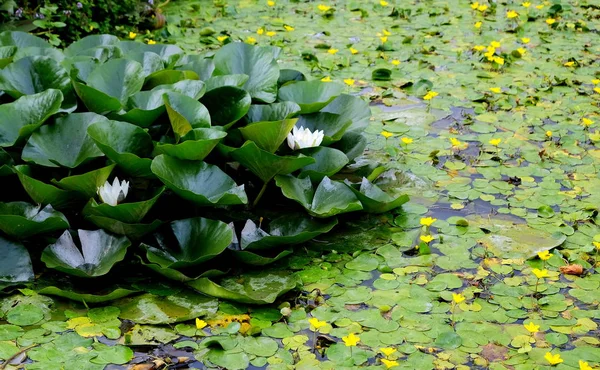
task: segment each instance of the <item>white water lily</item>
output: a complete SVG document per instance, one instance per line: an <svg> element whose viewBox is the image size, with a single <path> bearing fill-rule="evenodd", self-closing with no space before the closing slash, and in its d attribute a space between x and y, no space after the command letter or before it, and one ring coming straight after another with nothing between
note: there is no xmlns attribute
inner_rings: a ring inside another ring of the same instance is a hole
<svg viewBox="0 0 600 370"><path fill-rule="evenodd" d="M295 125L292 132L288 134L287 139L288 146L293 150L296 150L305 148L316 147L320 145L323 140L324 136L324 130L318 130L313 133L309 129L302 126L298 129Z"/></svg>
<svg viewBox="0 0 600 370"><path fill-rule="evenodd" d="M115 178L112 185L106 180L105 184L98 188L98 193L100 198L103 202L112 206L116 206L117 204L125 199L128 193L129 187L129 182L124 180L120 183L118 178Z"/></svg>

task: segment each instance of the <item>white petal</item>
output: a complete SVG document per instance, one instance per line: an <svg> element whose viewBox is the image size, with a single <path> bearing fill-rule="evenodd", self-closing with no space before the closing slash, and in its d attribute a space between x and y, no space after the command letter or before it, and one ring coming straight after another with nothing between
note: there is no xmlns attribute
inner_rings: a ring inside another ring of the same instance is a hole
<svg viewBox="0 0 600 370"><path fill-rule="evenodd" d="M289 133L287 137L287 143L290 148L290 149L294 150L295 148L295 142L294 137L292 133Z"/></svg>

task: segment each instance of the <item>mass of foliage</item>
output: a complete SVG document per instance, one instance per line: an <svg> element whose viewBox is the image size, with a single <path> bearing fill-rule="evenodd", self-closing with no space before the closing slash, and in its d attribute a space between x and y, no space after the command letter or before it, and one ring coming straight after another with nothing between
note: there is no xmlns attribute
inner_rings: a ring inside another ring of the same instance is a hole
<svg viewBox="0 0 600 370"><path fill-rule="evenodd" d="M232 42L211 55L186 55L176 46L123 41L112 35L90 35L60 51L38 37L19 32L0 33L0 174L3 184L0 207L1 248L4 258L0 263L0 281L3 286L32 281L37 264L83 279L119 274L128 268L113 268L115 264L140 263L168 278L185 283L208 294L226 297L208 280L236 266L236 261L260 267L292 253L290 246L305 242L331 230L337 223L336 215L357 211L376 213L389 211L407 201L407 195L391 196L367 179L342 170L365 150L366 140L361 133L369 123L370 111L367 103L357 97L343 93L344 86L333 82L309 81L299 71L280 69L276 61L280 49ZM294 284L282 283L282 291L292 289Z"/></svg>

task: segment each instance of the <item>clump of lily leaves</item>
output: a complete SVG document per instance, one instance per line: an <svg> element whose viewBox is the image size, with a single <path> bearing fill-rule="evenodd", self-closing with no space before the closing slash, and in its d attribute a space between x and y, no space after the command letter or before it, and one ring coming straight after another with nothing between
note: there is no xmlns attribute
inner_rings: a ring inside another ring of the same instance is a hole
<svg viewBox="0 0 600 370"><path fill-rule="evenodd" d="M0 242L4 257L0 263L0 288L34 281L34 275L51 276L59 282L38 291L93 302L122 297L140 289L120 286L99 297L77 292L73 286L101 287L104 280L119 281L120 276L141 268L144 275L156 273L210 295L250 303L266 303L297 286L297 278L283 274L248 276L263 285L272 285L268 295L260 296L258 285L246 288L222 277L242 264L263 266L291 254L293 245L305 242L331 230L338 222L335 216L350 212L385 212L409 200L405 195L389 195L371 181L345 170L367 145L362 133L370 120L370 108L361 98L343 93L344 86L331 82L309 81L298 71L278 68L279 49L232 42L210 55L185 55L178 46L122 41L111 35L91 35L61 50L32 35L20 32L0 33L0 173L3 185L0 207ZM64 273L72 276L68 287L60 284Z"/></svg>

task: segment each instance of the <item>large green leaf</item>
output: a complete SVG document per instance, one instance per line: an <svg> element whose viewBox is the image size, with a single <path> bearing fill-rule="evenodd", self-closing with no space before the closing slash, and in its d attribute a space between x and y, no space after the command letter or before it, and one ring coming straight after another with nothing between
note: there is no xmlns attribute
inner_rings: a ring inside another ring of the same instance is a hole
<svg viewBox="0 0 600 370"><path fill-rule="evenodd" d="M102 46L114 46L119 44L119 40L116 36L110 35L91 35L83 38L69 45L64 51L66 55L70 57L74 57L86 53L90 49L95 49Z"/></svg>
<svg viewBox="0 0 600 370"><path fill-rule="evenodd" d="M122 104L118 99L111 96L91 87L79 82L74 81L73 86L78 96L82 100L89 111L101 114L106 114L112 112L116 112L122 110Z"/></svg>
<svg viewBox="0 0 600 370"><path fill-rule="evenodd" d="M161 220L156 219L149 223L127 223L113 218L96 215L91 215L86 217L86 220L101 228L114 234L127 236L129 238L133 240L137 240L157 229L162 224Z"/></svg>
<svg viewBox="0 0 600 370"><path fill-rule="evenodd" d="M45 125L32 134L23 150L22 159L28 162L33 162L40 165L50 167L57 167L61 166L69 168L74 168L94 158L99 157L104 155L87 134L87 128L93 123L106 120L105 117L92 113L74 113L57 119L53 124Z"/></svg>
<svg viewBox="0 0 600 370"><path fill-rule="evenodd" d="M14 98L18 98L24 95L31 95L43 92L49 89L56 89L61 91L64 96L70 95L72 92L71 80L67 72L61 65L51 58L39 56L29 56L20 59L10 64L0 71L0 90L2 90Z"/></svg>
<svg viewBox="0 0 600 370"><path fill-rule="evenodd" d="M174 221L170 225L170 230L162 234L156 234L157 247L152 246L145 244L140 245L146 250L146 256L149 261L158 265L164 268L178 269L196 266L213 258L219 255L230 245L233 240L233 230L226 224L220 221L198 217Z"/></svg>
<svg viewBox="0 0 600 370"><path fill-rule="evenodd" d="M61 189L55 186L43 182L34 178L30 166L25 165L14 166L17 175L24 189L34 202L44 205L50 204L55 208L59 209L67 207L71 205L78 200L75 192Z"/></svg>
<svg viewBox="0 0 600 370"><path fill-rule="evenodd" d="M360 201L365 211L372 213L383 213L396 208L409 201L409 196L405 194L400 195L395 198L386 193L378 187L370 182L365 178L363 178L360 185L359 189L356 189L353 185L348 185Z"/></svg>
<svg viewBox="0 0 600 370"><path fill-rule="evenodd" d="M246 250L241 251L236 251L232 252L234 258L246 264L254 266L264 266L275 262L293 253L293 250L288 250L278 251L269 255L260 254L258 253Z"/></svg>
<svg viewBox="0 0 600 370"><path fill-rule="evenodd" d="M107 274L115 263L122 261L125 256L127 249L131 244L129 240L125 237L116 237L109 234L102 230L78 230L78 235L81 246L81 251L76 245L70 232L67 229L55 243L50 245L43 250L41 259L47 266L69 274L81 277L95 277Z"/></svg>
<svg viewBox="0 0 600 370"><path fill-rule="evenodd" d="M316 162L313 158L305 156L301 154L297 156L279 156L261 149L253 141L248 141L240 148L233 150L230 154L233 158L257 176L265 183L269 181L277 175L282 175L291 173L310 164Z"/></svg>
<svg viewBox="0 0 600 370"><path fill-rule="evenodd" d="M199 80L199 76L195 72L191 71L171 70L161 70L150 74L152 75L147 76L143 85L146 90L155 88L155 87L168 84L173 84L185 80Z"/></svg>
<svg viewBox="0 0 600 370"><path fill-rule="evenodd" d="M157 54L152 52L135 51L125 54L124 58L138 62L142 65L143 73L144 78L160 70L164 69L164 62L162 58Z"/></svg>
<svg viewBox="0 0 600 370"><path fill-rule="evenodd" d="M232 86L242 88L244 84L249 80L249 76L244 74L233 74L229 75L223 75L210 77L206 82L206 92L220 87L227 86Z"/></svg>
<svg viewBox="0 0 600 370"><path fill-rule="evenodd" d="M181 70L187 70L194 71L199 76L201 80L205 81L209 79L212 75L214 71L215 67L214 62L212 58L206 58L202 56L198 55L189 55L185 56L186 63L176 67L176 69Z"/></svg>
<svg viewBox="0 0 600 370"><path fill-rule="evenodd" d="M268 229L264 230L258 226L251 220L247 220L240 237L240 246L242 250L266 250L282 246L294 245L308 241L324 233L328 232L338 223L334 217L328 220L316 220L301 214L288 214L275 219L268 224Z"/></svg>
<svg viewBox="0 0 600 370"><path fill-rule="evenodd" d="M360 133L356 132L346 132L340 141L334 143L333 146L334 147L345 153L345 154L351 162L353 160L358 156L362 155L367 145L367 140L365 136Z"/></svg>
<svg viewBox="0 0 600 370"><path fill-rule="evenodd" d="M334 142L338 141L341 139L348 128L352 124L351 120L346 119L340 115L331 113L325 113L320 112L312 114L301 115L297 123L297 127L302 127L310 129L311 133L321 129L324 133L323 141L321 145L327 146Z"/></svg>
<svg viewBox="0 0 600 370"><path fill-rule="evenodd" d="M124 107L125 112L111 113L109 118L119 121L129 122L141 127L149 127L165 112L165 108L163 98L164 90L154 90L152 91L141 91L132 95L129 99L125 108Z"/></svg>
<svg viewBox="0 0 600 370"><path fill-rule="evenodd" d="M279 68L272 48L262 47L237 42L227 44L216 52L214 58L215 68L214 75L246 74L250 77L243 87L253 99L268 103L274 102L277 96L277 81L279 77Z"/></svg>
<svg viewBox="0 0 600 370"><path fill-rule="evenodd" d="M282 102L267 104L253 104L249 109L247 116L249 122L274 121L278 121L288 119L299 113L301 109L299 105L291 101L284 101Z"/></svg>
<svg viewBox="0 0 600 370"><path fill-rule="evenodd" d="M227 134L226 132L214 129L206 128L196 128L187 133L182 139L183 140L180 144L160 143L155 143L154 155L165 154L183 160L203 160Z"/></svg>
<svg viewBox="0 0 600 370"><path fill-rule="evenodd" d="M0 146L5 147L12 146L20 139L26 138L36 129L44 123L48 118L59 110L63 99L63 94L58 90L54 89L50 89L38 94L23 96L14 102L0 105Z"/></svg>
<svg viewBox="0 0 600 370"><path fill-rule="evenodd" d="M148 44L135 41L124 40L119 43L119 47L126 53L137 52L151 52L156 54L160 56L166 64L168 68L183 57L183 52L181 48L176 45L168 44Z"/></svg>
<svg viewBox="0 0 600 370"><path fill-rule="evenodd" d="M216 166L199 161L184 161L164 155L158 155L152 162L151 168L153 173L172 190L183 198L191 201L199 205L207 205L220 204L224 205L241 204L248 204L247 196L244 190L244 185L239 186L226 174Z"/></svg>
<svg viewBox="0 0 600 370"><path fill-rule="evenodd" d="M244 116L248 111L251 104L251 97L245 90L231 86L224 86L215 89L208 92L202 97L201 102L207 108L210 113L212 124L222 126L228 128Z"/></svg>
<svg viewBox="0 0 600 370"><path fill-rule="evenodd" d="M221 279L215 279L215 282L208 278L203 278L186 283L191 287L207 295L219 298L250 304L267 304L272 303L281 295L300 286L300 280L295 274L291 274L287 271L264 271L260 272L248 272L241 276L234 276Z"/></svg>
<svg viewBox="0 0 600 370"><path fill-rule="evenodd" d="M164 267L158 264L145 261L144 259L140 257L141 263L155 272L169 279L180 282L186 282L198 279L204 277L212 277L225 275L228 271L222 271L208 267L204 270L202 265L184 269L176 269L168 267Z"/></svg>
<svg viewBox="0 0 600 370"><path fill-rule="evenodd" d="M207 128L211 126L211 118L208 110L203 104L192 98L185 95L174 92L163 94L163 98L173 131L177 139L184 136L194 128Z"/></svg>
<svg viewBox="0 0 600 370"><path fill-rule="evenodd" d="M252 123L239 129L244 139L253 141L259 148L269 152L274 153L286 139L287 136L295 125L298 119L286 119L278 121L265 121Z"/></svg>
<svg viewBox="0 0 600 370"><path fill-rule="evenodd" d="M301 179L288 175L289 176L276 176L276 183L282 190L283 195L301 204L312 215L318 217L330 217L338 214L355 211L362 210L362 205L353 192L345 184L332 180L325 176L315 191L309 177Z"/></svg>
<svg viewBox="0 0 600 370"><path fill-rule="evenodd" d="M144 157L150 156L153 148L152 140L149 134L143 129L132 124L118 121L107 121L109 120L95 123L88 127L88 134L96 143L99 148L110 159L126 172L132 176L153 177L150 168L152 160Z"/></svg>
<svg viewBox="0 0 600 370"><path fill-rule="evenodd" d="M15 53L17 52L17 47L15 46L0 46L0 69L4 68L14 60Z"/></svg>
<svg viewBox="0 0 600 370"><path fill-rule="evenodd" d="M65 177L58 181L54 179L52 181L53 184L63 189L73 191L79 193L86 199L94 197L97 193L97 189L105 183L116 165L112 163L111 165L87 172L82 174Z"/></svg>
<svg viewBox="0 0 600 370"><path fill-rule="evenodd" d="M0 260L0 290L10 285L28 282L34 279L34 274L30 257L25 247L21 244L8 240L1 236L0 237L0 250L2 250L2 257Z"/></svg>
<svg viewBox="0 0 600 370"><path fill-rule="evenodd" d="M138 292L137 290L133 290L129 288L114 287L98 293L90 293L88 286L86 290L80 291L75 291L73 287L68 285L63 281L61 281L59 286L49 285L36 289L37 293L44 295L48 295L60 297L86 304L93 303L102 303L112 301L129 296Z"/></svg>
<svg viewBox="0 0 600 370"><path fill-rule="evenodd" d="M362 132L369 124L371 116L371 112L368 103L359 97L346 94L342 94L337 97L321 110L323 112L331 113L340 115L340 120L345 121L349 120L353 122L349 128L350 131L358 132Z"/></svg>
<svg viewBox="0 0 600 370"><path fill-rule="evenodd" d="M164 191L165 187L160 187L151 198L147 200L128 203L121 203L115 206L104 203L98 204L95 199L91 199L81 213L86 217L93 216L100 216L114 219L126 223L134 224L140 222L152 208Z"/></svg>
<svg viewBox="0 0 600 370"><path fill-rule="evenodd" d="M44 207L40 205L34 205L24 202L14 202L10 203L0 203L0 229L5 233L11 237L19 239L25 239L30 237L36 235L69 228L69 222L63 214L54 210L49 204Z"/></svg>
<svg viewBox="0 0 600 370"><path fill-rule="evenodd" d="M314 182L319 182L326 176L332 176L341 170L349 161L345 154L337 149L326 147L318 147L303 149L302 153L310 157L314 158L315 162L304 167L302 169L298 177L309 177Z"/></svg>
<svg viewBox="0 0 600 370"><path fill-rule="evenodd" d="M340 95L344 88L341 84L330 82L324 82L317 80L311 81L301 81L290 83L280 88L278 96L280 100L288 101L292 101L298 104L301 108L301 114L317 112L327 105L339 95Z"/></svg>
<svg viewBox="0 0 600 370"><path fill-rule="evenodd" d="M0 33L0 46L16 46L20 48L31 47L31 46L45 48L50 48L52 47L48 42L41 38L33 35L29 33L18 31L7 31Z"/></svg>

